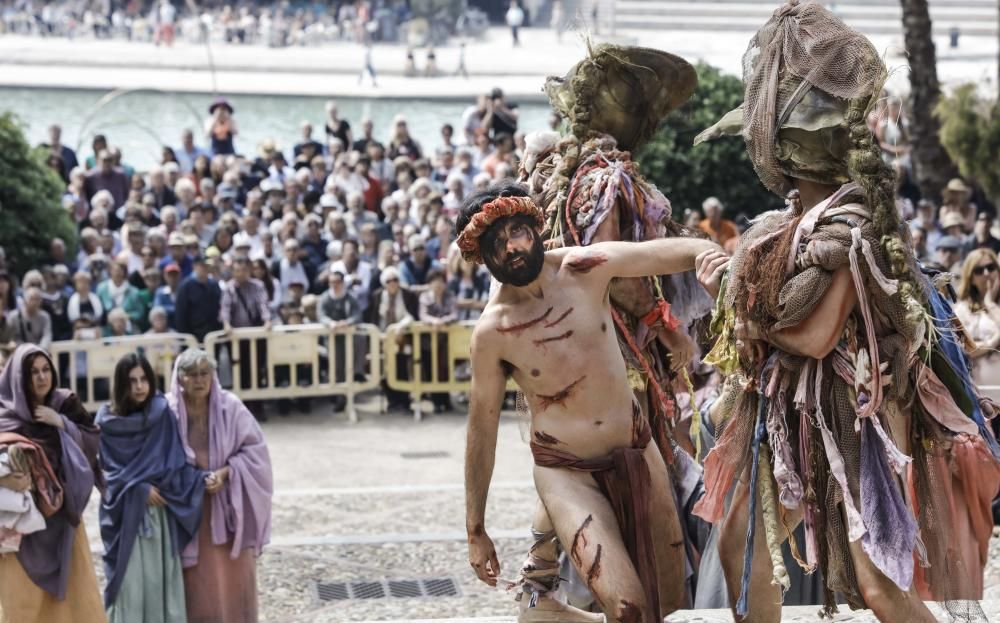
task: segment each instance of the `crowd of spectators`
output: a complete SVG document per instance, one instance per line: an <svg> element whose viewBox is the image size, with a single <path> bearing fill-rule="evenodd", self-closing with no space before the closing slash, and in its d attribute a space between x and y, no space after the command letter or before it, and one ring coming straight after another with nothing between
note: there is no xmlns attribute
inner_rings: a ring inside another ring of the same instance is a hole
<svg viewBox="0 0 1000 623"><path fill-rule="evenodd" d="M150 41L171 45L177 36L196 43L210 37L212 41L239 44L261 44L279 47L294 45L314 45L332 41L397 41L401 36L400 25L413 17L406 0L355 0L331 5L326 3L292 4L288 2L260 3L185 2L177 0L67 0L52 2L37 0L1 0L0 5L0 32L76 38L125 39L132 41Z"/></svg>
<svg viewBox="0 0 1000 623"><path fill-rule="evenodd" d="M364 322L380 327L417 320L433 324L476 319L487 298L490 283L484 269L463 261L454 244L454 219L465 196L498 180L514 177L523 140L516 105L507 101L497 88L468 107L457 125L442 124L438 144L421 146L409 133L405 115L397 115L389 128L375 128L370 118L354 123L341 117L335 102L326 103L326 125L318 131L303 121L300 135L283 150L278 140L265 140L248 154L240 140L234 107L223 98L213 102L203 128L185 130L176 146L162 148L162 163L144 172L135 171L106 135L93 136L91 153L77 154L63 143L59 125L49 127L48 163L66 183L63 205L79 229L78 251L72 255L63 239L52 240L48 260L16 283L9 274L0 271L0 299L7 315L0 327L0 345L33 342L47 348L52 341L178 331L201 339L210 332L230 328L321 323L336 327Z"/></svg>

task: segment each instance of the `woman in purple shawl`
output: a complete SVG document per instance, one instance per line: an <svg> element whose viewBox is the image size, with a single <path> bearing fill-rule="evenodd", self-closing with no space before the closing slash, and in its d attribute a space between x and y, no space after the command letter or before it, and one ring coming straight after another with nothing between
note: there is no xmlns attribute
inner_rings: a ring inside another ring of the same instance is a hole
<svg viewBox="0 0 1000 623"><path fill-rule="evenodd" d="M179 356L175 366L171 393L168 398L177 418L188 461L210 472L205 478L206 492L198 535L183 551L184 580L189 623L248 623L257 621L256 559L270 539L272 484L270 457L261 430L252 414L236 396L222 389L216 376L214 359L205 351L191 348Z"/></svg>
<svg viewBox="0 0 1000 623"><path fill-rule="evenodd" d="M63 490L62 505L46 519L46 529L23 536L18 553L0 556L0 606L3 622L40 621L55 623L79 621L98 622L105 620L87 537L81 517L95 483L95 469L98 446L98 431L91 416L72 392L59 388L56 370L48 354L36 345L26 344L17 348L0 375L0 432L18 434L40 445Z"/></svg>
<svg viewBox="0 0 1000 623"><path fill-rule="evenodd" d="M114 371L113 401L100 409L96 419L101 430L101 466L107 483L100 510L106 579L105 600L110 623L185 623L186 611L180 554L193 538L199 525L207 473L188 462L175 417L162 394L155 390L155 373L145 357L130 352L119 360Z"/></svg>

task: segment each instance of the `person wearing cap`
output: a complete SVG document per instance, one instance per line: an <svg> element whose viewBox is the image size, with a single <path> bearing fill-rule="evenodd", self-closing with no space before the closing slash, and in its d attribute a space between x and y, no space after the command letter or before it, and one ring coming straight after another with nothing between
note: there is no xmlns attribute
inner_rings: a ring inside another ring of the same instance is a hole
<svg viewBox="0 0 1000 623"><path fill-rule="evenodd" d="M288 179L294 179L295 175L295 169L288 164L282 151L277 148L270 153L270 163L268 169L268 174L269 178L283 186Z"/></svg>
<svg viewBox="0 0 1000 623"><path fill-rule="evenodd" d="M955 212L950 212L943 215L941 222L941 226L942 238L951 238L960 241L959 251L960 257L965 255L967 251L973 247L974 239L973 235L965 233L965 222L962 216ZM937 244L940 245L940 239Z"/></svg>
<svg viewBox="0 0 1000 623"><path fill-rule="evenodd" d="M272 273L280 281L283 300L290 300L292 296L292 284L301 284L306 290L312 282L314 268L302 258L301 246L296 238L288 238L283 245L283 256L272 265Z"/></svg>
<svg viewBox="0 0 1000 623"><path fill-rule="evenodd" d="M209 109L209 117L205 120L204 127L205 134L210 141L210 148L213 155L224 155L235 154L234 138L238 133L238 128L233 117L234 109L225 98L220 98L214 100Z"/></svg>
<svg viewBox="0 0 1000 623"><path fill-rule="evenodd" d="M164 309L167 315L168 326L172 329L176 328L175 319L176 299L177 291L182 280L180 267L175 263L171 263L166 265L163 271L164 284L159 287L154 294L153 301L153 306Z"/></svg>
<svg viewBox="0 0 1000 623"><path fill-rule="evenodd" d="M973 191L959 177L950 180L942 193L942 204L938 215L942 223L948 214L957 214L962 218L964 233L971 233L974 228L977 212L977 206L969 200Z"/></svg>
<svg viewBox="0 0 1000 623"><path fill-rule="evenodd" d="M943 271L957 274L958 264L962 258L962 250L966 243L959 237L952 235L944 235L938 241L935 250L934 263Z"/></svg>
<svg viewBox="0 0 1000 623"><path fill-rule="evenodd" d="M308 213L304 220L305 228L305 232L300 239L300 246L305 254L305 261L315 267L317 267L324 263L327 245L329 241L324 238L322 228L323 222L321 217L314 213Z"/></svg>
<svg viewBox="0 0 1000 623"><path fill-rule="evenodd" d="M418 294L427 289L427 275L432 269L440 268L440 264L427 254L426 240L419 234L414 234L409 237L407 245L409 254L399 265L400 276L402 284L408 291Z"/></svg>
<svg viewBox="0 0 1000 623"><path fill-rule="evenodd" d="M191 257L187 253L185 235L177 230L168 236L168 255L161 260L158 267L163 270L170 264L175 264L179 269L182 277L187 277L192 272L193 266Z"/></svg>
<svg viewBox="0 0 1000 623"><path fill-rule="evenodd" d="M194 268L192 274L181 283L177 291L175 311L175 322L178 332L192 334L200 343L209 332L220 330L222 326L220 321L221 291L218 282L209 275L209 267L204 256L198 255L193 260Z"/></svg>
<svg viewBox="0 0 1000 623"><path fill-rule="evenodd" d="M495 142L500 134L507 134L512 136L517 132L519 112L518 105L506 101L503 91L499 88L494 88L487 99L485 112L481 125L481 129L486 131Z"/></svg>
<svg viewBox="0 0 1000 623"><path fill-rule="evenodd" d="M110 150L102 149L98 155L98 166L90 170L86 175L84 182L84 188L87 199L93 204L93 198L100 191L105 190L109 192L112 198L112 204L109 208L109 212L124 204L129 195L129 179L123 170L115 165L113 156Z"/></svg>

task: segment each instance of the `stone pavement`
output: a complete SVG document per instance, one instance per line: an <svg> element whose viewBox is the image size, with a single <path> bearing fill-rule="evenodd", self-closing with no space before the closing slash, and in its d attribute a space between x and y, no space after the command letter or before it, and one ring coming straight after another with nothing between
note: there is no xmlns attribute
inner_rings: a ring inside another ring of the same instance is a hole
<svg viewBox="0 0 1000 623"><path fill-rule="evenodd" d="M540 89L547 75L562 75L585 55L586 48L579 33L567 32L559 44L551 29L524 29L521 47L512 49L508 29L492 27L482 38L468 43L465 56L470 78L453 78L459 55L457 43L436 49L440 78L403 77L404 46L376 44L372 58L379 76L379 87L357 83L363 60L363 49L357 44L342 42L319 47L269 48L261 46L240 46L215 43L210 46L181 42L171 49L120 40L70 40L6 35L0 37L0 86L109 89L122 88L205 93L307 95L370 98L401 98L468 99L499 84L518 101L544 101ZM738 76L749 33L740 31L692 30L666 27L659 30L618 30L613 40L666 50L694 61L703 60ZM949 50L946 37L936 36L940 77L945 85L974 80L996 88L997 37L962 37L960 49ZM907 91L908 85L901 36L876 33L870 37L891 68L897 68L889 83L893 91ZM423 68L425 51L416 50L417 66Z"/></svg>
<svg viewBox="0 0 1000 623"><path fill-rule="evenodd" d="M512 622L517 608L511 596L478 583L468 566L464 527L463 455L465 443L465 414L429 415L419 424L407 415L378 415L375 400L361 403L361 423L351 426L342 414L330 414L328 404L315 401L312 414L273 418L263 426L273 462L276 492L274 500L272 543L265 550L258 567L262 621L270 623L330 623L337 621L444 619ZM501 421L496 464L487 515L487 528L496 541L504 577L513 577L529 546L529 524L536 501L531 476L532 459L516 418L506 414ZM451 577L457 584L458 597L357 599L323 602L318 597L317 582L326 583ZM989 595L1000 600L1000 539L995 539L987 581ZM98 500L96 494L87 509L86 524L97 563L101 552L97 518ZM671 622L730 621L728 613L688 612L669 618ZM785 621L815 621L816 607L786 610ZM1000 621L1000 601L987 607ZM837 621L872 621L856 614Z"/></svg>

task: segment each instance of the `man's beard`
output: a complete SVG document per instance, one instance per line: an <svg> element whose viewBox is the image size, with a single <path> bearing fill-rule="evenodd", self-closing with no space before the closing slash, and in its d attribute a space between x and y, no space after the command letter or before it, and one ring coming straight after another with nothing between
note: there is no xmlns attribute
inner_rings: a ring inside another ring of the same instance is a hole
<svg viewBox="0 0 1000 623"><path fill-rule="evenodd" d="M508 254L501 262L491 256L484 257L484 261L490 272L499 282L519 287L525 286L533 282L541 272L544 261L544 248L540 237L534 232L532 246L529 252Z"/></svg>

